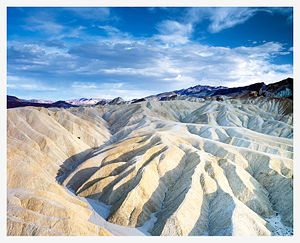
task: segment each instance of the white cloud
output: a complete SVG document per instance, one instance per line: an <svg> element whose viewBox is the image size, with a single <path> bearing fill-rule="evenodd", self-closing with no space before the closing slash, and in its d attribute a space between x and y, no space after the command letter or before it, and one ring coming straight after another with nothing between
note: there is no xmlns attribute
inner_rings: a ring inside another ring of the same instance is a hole
<svg viewBox="0 0 300 243"><path fill-rule="evenodd" d="M252 47L249 47L241 46L234 49L238 54L242 54L246 55L251 58L268 58L272 57L276 55L286 55L286 52L283 51L284 49L283 45L281 43L275 42L267 42L261 45L257 45Z"/></svg>
<svg viewBox="0 0 300 243"><path fill-rule="evenodd" d="M61 33L66 28L62 25L54 22L55 21L48 20L44 20L39 18L33 17L31 17L26 20L27 24L22 26L24 27L22 28L32 31L36 31L43 32L49 34L56 34L54 35Z"/></svg>
<svg viewBox="0 0 300 243"><path fill-rule="evenodd" d="M110 83L101 83L101 88L104 89L118 89L122 87L123 87L124 83L118 82L120 83L116 82L112 82Z"/></svg>
<svg viewBox="0 0 300 243"><path fill-rule="evenodd" d="M245 22L259 11L267 11L260 8L231 7L227 8L221 8L189 8L185 15L183 23L178 22L173 20L165 20L160 23L157 27L159 34L154 36L154 39L158 39L167 44L185 44L190 41L190 38L194 30L195 23L199 23L206 19L209 20L208 31L212 33L216 33L226 29Z"/></svg>
<svg viewBox="0 0 300 243"><path fill-rule="evenodd" d="M182 24L176 21L167 20L162 22L157 27L160 33L159 35L154 36L154 39L159 39L166 43L177 44L186 44L189 40L190 35L193 31L192 24L188 23L189 24Z"/></svg>
<svg viewBox="0 0 300 243"><path fill-rule="evenodd" d="M18 76L11 75L7 75L7 79L9 82L18 81L22 81L22 78Z"/></svg>
<svg viewBox="0 0 300 243"><path fill-rule="evenodd" d="M156 71L155 73L155 68L150 68L146 67L144 68L139 69L137 68L120 68L104 69L98 70L98 73L101 72L109 74L113 74L130 75L134 75L151 76L159 76L159 75Z"/></svg>
<svg viewBox="0 0 300 243"><path fill-rule="evenodd" d="M292 75L292 65L272 63L275 57L288 54L294 49L277 42L259 42L248 40L256 46L241 46L234 48L200 44L199 40L193 41L194 30L197 24L205 20L208 23L205 30L215 33L245 22L259 11L274 12L272 8L263 9L259 8L191 8L185 9L186 13L173 19L165 20L156 26L158 32L152 36L146 37L138 37L119 30L112 23L110 10L105 8L64 8L61 13L68 11L78 17L86 19L84 26L67 26L62 22L56 23L56 16L33 16L27 19L26 26L32 31L39 31L51 41L33 42L20 40L8 41L8 89L44 91L57 91L51 87L54 79L53 87L61 81L57 97L62 93L76 97L94 97L113 98L117 96L121 96L126 99L145 97L156 93L189 87L199 84L213 86L217 85L238 86L251 84L257 82L275 82ZM291 9L282 8L279 12L287 16L292 16ZM89 32L91 26L103 34L98 36ZM72 37L79 38L74 41L58 41L65 37ZM108 35L103 35L104 30Z"/></svg>
<svg viewBox="0 0 300 243"><path fill-rule="evenodd" d="M259 12L267 12L270 14L278 13L282 15L287 16L287 21L292 23L293 17L293 9L290 7L276 7L264 8L248 7L250 8L244 7L211 7L213 8L207 7L203 8L190 8L187 12L185 19L187 23L195 24L203 21L204 20L209 20L208 29L211 33L216 33L221 31L225 29L231 28L237 25L242 24Z"/></svg>
<svg viewBox="0 0 300 243"><path fill-rule="evenodd" d="M157 59L155 54L148 64L141 68L124 68L110 69L102 70L107 73L121 75L138 75L146 77L152 77L152 79L168 83L168 89L186 88L198 84L220 85L225 82L229 85L235 85L233 86L252 84L258 80L268 82L273 78L273 82L278 81L282 77L292 76L292 65L271 64L271 60L275 56L284 54L284 49L282 44L273 42L269 42L253 47L247 47L243 46L235 48L229 48L199 45L199 44L187 45L178 49L174 48L160 48L154 49L162 54L161 58ZM281 77L276 79L276 74Z"/></svg>
<svg viewBox="0 0 300 243"><path fill-rule="evenodd" d="M100 89L100 87L94 88L86 88L82 89L74 88L71 93L75 95L74 97L88 97L86 98L93 97L100 97L106 99L112 99L117 97L121 97L126 100L130 100L136 98L142 98L151 95L155 93L156 92L152 90L138 89L135 88L131 89L127 89L125 88L121 89L121 87L117 87L118 85L115 86L110 84L111 87L103 87L102 84Z"/></svg>
<svg viewBox="0 0 300 243"><path fill-rule="evenodd" d="M144 41L123 43L113 42L111 44L99 45L87 43L73 48L72 52L66 53L60 52L50 52L46 49L31 45L20 46L9 55L15 56L16 64L10 57L11 64L9 70L8 85L16 85L20 78L13 73L20 71L26 72L33 71L41 73L41 83L46 73L57 75L58 79L63 75L80 76L83 81L85 76L96 81L90 82L77 81L69 83L73 90L86 91L87 94L93 90L98 90L99 94L107 95L112 89L119 90L138 90L144 85L146 90L155 88L158 92L191 87L198 84L215 85L230 85L234 86L251 84L258 81L267 82L273 78L272 82L278 81L283 77L292 76L292 66L271 63L274 57L285 54L286 50L282 44L275 42L267 42L248 47L242 46L234 48L203 45L191 41L183 45L177 46L167 46L160 41ZM34 89L34 86L24 86L25 89ZM40 65L45 61L48 65ZM25 79L24 83L32 83ZM117 90L112 93L117 95ZM25 59L25 55L31 57ZM106 94L101 91L106 90Z"/></svg>
<svg viewBox="0 0 300 243"><path fill-rule="evenodd" d="M7 79L7 88L16 90L20 90L39 91L56 91L57 89L58 88L51 87L48 85L43 84L41 81L38 81L33 79L20 76L17 76L8 74Z"/></svg>
<svg viewBox="0 0 300 243"><path fill-rule="evenodd" d="M165 78L162 80L167 81L172 83L172 87L174 90L178 89L187 88L199 84L198 80L192 77L188 76L184 76L180 74L179 74L175 77Z"/></svg>
<svg viewBox="0 0 300 243"><path fill-rule="evenodd" d="M12 89L41 90L56 90L48 86L47 81L43 82L50 75L55 77L59 80L67 80L65 85L72 88L69 91L79 96L108 97L113 98L117 96L137 98L160 92L190 87L198 84L207 85L224 85L235 86L251 84L255 82L274 82L292 75L292 65L283 65L271 63L274 57L288 54L292 49L287 50L282 43L274 42L265 42L261 44L253 40L254 47L241 46L234 48L213 46L200 44L192 40L194 24L205 19L210 21L208 27L211 32L217 32L245 22L259 10L255 8L210 8L203 10L203 8L190 8L191 15L183 23L173 20L166 20L157 25L158 34L151 37L135 37L123 32L112 26L93 22L94 26L107 32L108 36L97 37L87 34L83 37L90 42L70 43L64 48L26 43L16 42L8 42L8 88ZM57 27L58 39L68 35L81 36L84 27L78 27L72 30L63 31L65 27ZM70 10L88 20L89 10ZM42 28L45 23L41 20L32 25L37 29ZM39 76L40 83L26 78L33 74L37 80ZM104 11L104 17L110 15ZM85 78L94 82L83 81ZM21 72L20 76L14 75Z"/></svg>
<svg viewBox="0 0 300 243"><path fill-rule="evenodd" d="M272 14L277 13L278 13L287 17L287 22L292 23L293 19L293 8L291 7L275 7L277 8L270 7L265 10Z"/></svg>
<svg viewBox="0 0 300 243"><path fill-rule="evenodd" d="M116 28L112 26L106 25L102 26L98 26L98 28L104 30L109 33L119 33L120 31Z"/></svg>
<svg viewBox="0 0 300 243"><path fill-rule="evenodd" d="M16 90L20 90L37 91L57 91L57 89L52 87L45 86L40 84L32 83L8 83L7 86L7 88Z"/></svg>
<svg viewBox="0 0 300 243"><path fill-rule="evenodd" d="M7 84L7 88L14 89L16 89L17 86L14 84Z"/></svg>
<svg viewBox="0 0 300 243"><path fill-rule="evenodd" d="M125 84L121 83L105 83L97 84L94 82L72 82L74 83L70 86L75 89L88 89L90 90L95 89L99 90L115 89L119 89Z"/></svg>
<svg viewBox="0 0 300 243"><path fill-rule="evenodd" d="M86 89L90 89L97 88L96 84L95 83L87 82L74 82L71 87L73 88Z"/></svg>
<svg viewBox="0 0 300 243"><path fill-rule="evenodd" d="M109 85L111 85L113 89L118 89L122 87L123 85L123 83L109 83Z"/></svg>
<svg viewBox="0 0 300 243"><path fill-rule="evenodd" d="M263 10L259 8L231 7L213 7L211 8L190 8L187 13L186 18L189 23L195 24L203 21L204 20L209 20L208 29L211 33L216 33L228 28L230 28L236 25L241 24L245 22L250 18L255 15L255 13Z"/></svg>
<svg viewBox="0 0 300 243"><path fill-rule="evenodd" d="M230 28L238 24L244 23L245 22L254 15L257 10L258 9L252 8L242 8L237 7L233 8L215 8L211 14L209 18L211 20L211 24L209 26L209 30L213 33L219 32L224 29Z"/></svg>
<svg viewBox="0 0 300 243"><path fill-rule="evenodd" d="M166 81L172 81L179 80L183 77L181 76L183 75L179 74L175 77L166 78L162 79Z"/></svg>

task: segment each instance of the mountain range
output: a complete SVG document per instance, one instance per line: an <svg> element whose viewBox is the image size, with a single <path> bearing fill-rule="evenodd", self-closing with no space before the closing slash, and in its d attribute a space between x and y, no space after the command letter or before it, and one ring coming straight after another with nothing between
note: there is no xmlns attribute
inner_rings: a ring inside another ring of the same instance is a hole
<svg viewBox="0 0 300 243"><path fill-rule="evenodd" d="M92 105L97 103L101 101L107 101L105 102L110 101L105 99L99 98L78 98L80 99L76 99L66 100L67 103L74 105Z"/></svg>
<svg viewBox="0 0 300 243"><path fill-rule="evenodd" d="M167 100L187 98L208 98L223 99L219 96L233 97L237 97L245 95L259 96L279 98L293 98L293 78L288 78L281 81L267 85L263 82L241 87L230 88L222 86L215 86L199 85L184 89L161 93L156 95L152 95L144 98L129 100L131 101L125 101L120 97L110 100L99 98L82 98L63 101L53 101L33 99L29 100L20 99L14 96L7 96L7 108L21 107L26 106L47 107L63 107L67 108L79 106L94 105L133 103L149 100Z"/></svg>

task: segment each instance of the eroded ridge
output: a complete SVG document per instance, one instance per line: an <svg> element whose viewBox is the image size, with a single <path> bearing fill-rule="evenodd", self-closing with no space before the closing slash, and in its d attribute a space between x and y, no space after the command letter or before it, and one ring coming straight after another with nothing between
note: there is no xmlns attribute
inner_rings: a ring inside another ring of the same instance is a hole
<svg viewBox="0 0 300 243"><path fill-rule="evenodd" d="M146 101L134 104L112 105L64 109L52 108L18 108L8 110L8 235L107 235L130 232L134 235L141 235L137 232L154 235L264 235L293 234L293 117L291 100L259 98L252 99L198 100ZM90 200L108 205L107 215L103 218L91 207ZM278 224L273 224L274 216L284 229L278 229ZM73 191L76 195L67 192L66 188ZM114 225L125 226L122 230Z"/></svg>

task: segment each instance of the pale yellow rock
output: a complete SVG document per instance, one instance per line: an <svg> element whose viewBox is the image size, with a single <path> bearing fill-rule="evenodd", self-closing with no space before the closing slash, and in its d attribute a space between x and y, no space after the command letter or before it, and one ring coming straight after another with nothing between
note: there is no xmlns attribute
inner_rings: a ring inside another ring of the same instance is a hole
<svg viewBox="0 0 300 243"><path fill-rule="evenodd" d="M70 157L74 155L74 159L69 162L71 164L81 157L84 157L89 146L80 141L53 119L44 112L40 112L34 109L26 108L8 110L8 140L7 155L8 159L7 164L8 208L7 235L112 235L110 232L98 226L88 222L91 215L91 210L87 209L88 205L77 199L70 196L57 182L55 178L61 165Z"/></svg>

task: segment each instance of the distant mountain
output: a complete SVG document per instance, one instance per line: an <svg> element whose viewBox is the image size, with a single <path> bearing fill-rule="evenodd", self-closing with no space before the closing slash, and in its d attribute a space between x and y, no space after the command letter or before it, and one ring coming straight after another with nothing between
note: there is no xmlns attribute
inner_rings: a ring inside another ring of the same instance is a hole
<svg viewBox="0 0 300 243"><path fill-rule="evenodd" d="M292 78L288 78L281 81L269 84L268 85L263 82L241 87L230 88L220 89L214 92L212 96L225 96L234 97L246 95L255 96L262 96L276 98L288 98L292 99L293 91L293 80Z"/></svg>
<svg viewBox="0 0 300 243"><path fill-rule="evenodd" d="M227 87L221 86L216 86L199 85L191 87L190 87L186 89L176 90L174 91L161 93L156 95L152 95L145 98L148 99L152 99L159 98L157 99L163 98L164 101L165 99L166 101L167 97L182 95L200 97L207 97L212 96L215 92L219 90L228 89Z"/></svg>
<svg viewBox="0 0 300 243"><path fill-rule="evenodd" d="M227 88L222 89L218 90L217 90L210 96L220 96L224 95L225 96L230 96L232 97L236 96L240 96L248 93L252 91L257 91L257 92L265 85L262 81L261 83L256 83L251 85L239 87Z"/></svg>
<svg viewBox="0 0 300 243"><path fill-rule="evenodd" d="M74 105L92 105L98 103L98 102L103 101L107 102L108 100L100 98L81 98L77 99L74 99L66 100L67 103Z"/></svg>
<svg viewBox="0 0 300 243"><path fill-rule="evenodd" d="M18 99L22 102L26 102L35 103L40 103L49 104L54 103L54 101L39 99L32 99L28 100L24 99Z"/></svg>
<svg viewBox="0 0 300 243"><path fill-rule="evenodd" d="M73 105L61 100L62 101L53 102L55 103L49 104L53 107L66 108L74 107L78 107L77 105Z"/></svg>
<svg viewBox="0 0 300 243"><path fill-rule="evenodd" d="M100 101L94 105L104 105L108 104L108 102L104 100L102 100Z"/></svg>
<svg viewBox="0 0 300 243"><path fill-rule="evenodd" d="M284 98L288 98L293 99L293 80L292 78L288 78L281 81L267 85L266 85L261 89L260 94L261 95L263 95L267 97Z"/></svg>
<svg viewBox="0 0 300 243"><path fill-rule="evenodd" d="M187 89L185 89L174 91L177 95L181 95L194 96L201 97L199 96L205 97L213 95L216 92L220 90L227 89L227 87L221 86L208 86L196 85L198 86L191 87Z"/></svg>
<svg viewBox="0 0 300 243"><path fill-rule="evenodd" d="M129 102L131 101L126 101L122 98L121 97L117 97L112 100L108 100L102 99L94 105L108 105L106 104L112 105L119 104L117 105L128 103L133 103L133 101Z"/></svg>
<svg viewBox="0 0 300 243"><path fill-rule="evenodd" d="M21 103L22 101L18 98L15 96L11 96L7 95L7 103Z"/></svg>
<svg viewBox="0 0 300 243"><path fill-rule="evenodd" d="M34 102L24 101L14 96L11 96L7 95L7 108L23 107L28 106L43 107L47 108L52 107L64 108L77 107L76 105L72 105L63 101L59 101L52 103L40 103Z"/></svg>
<svg viewBox="0 0 300 243"><path fill-rule="evenodd" d="M110 104L121 104L125 103L124 99L120 97L118 97L114 99L107 103Z"/></svg>
<svg viewBox="0 0 300 243"><path fill-rule="evenodd" d="M278 82L272 83L268 85L262 82L240 87L235 87L231 88L222 86L216 86L198 85L184 89L161 93L138 99L134 99L130 101L125 101L120 96L112 100L108 100L100 98L82 98L63 101L57 101L55 102L46 100L36 99L28 100L20 99L14 96L7 96L7 108L26 106L47 107L61 107L66 108L84 105L104 105L137 103L149 100L169 101L170 100L180 100L184 99L192 101L200 101L204 99L213 99L221 101L224 96L231 98L238 97L255 97L260 96L272 98L286 98L293 99L293 78L288 78Z"/></svg>
<svg viewBox="0 0 300 243"><path fill-rule="evenodd" d="M159 100L164 101L169 100L180 99L184 96L187 97L207 98L211 97L216 99L220 96L234 97L247 96L261 96L279 98L283 98L283 97L292 99L293 95L293 78L288 78L281 81L267 85L263 82L253 84L245 86L239 87L235 87L231 88L222 86L206 86L199 85L184 89L161 93L156 95L152 95L138 100L131 101L135 103L145 100Z"/></svg>

